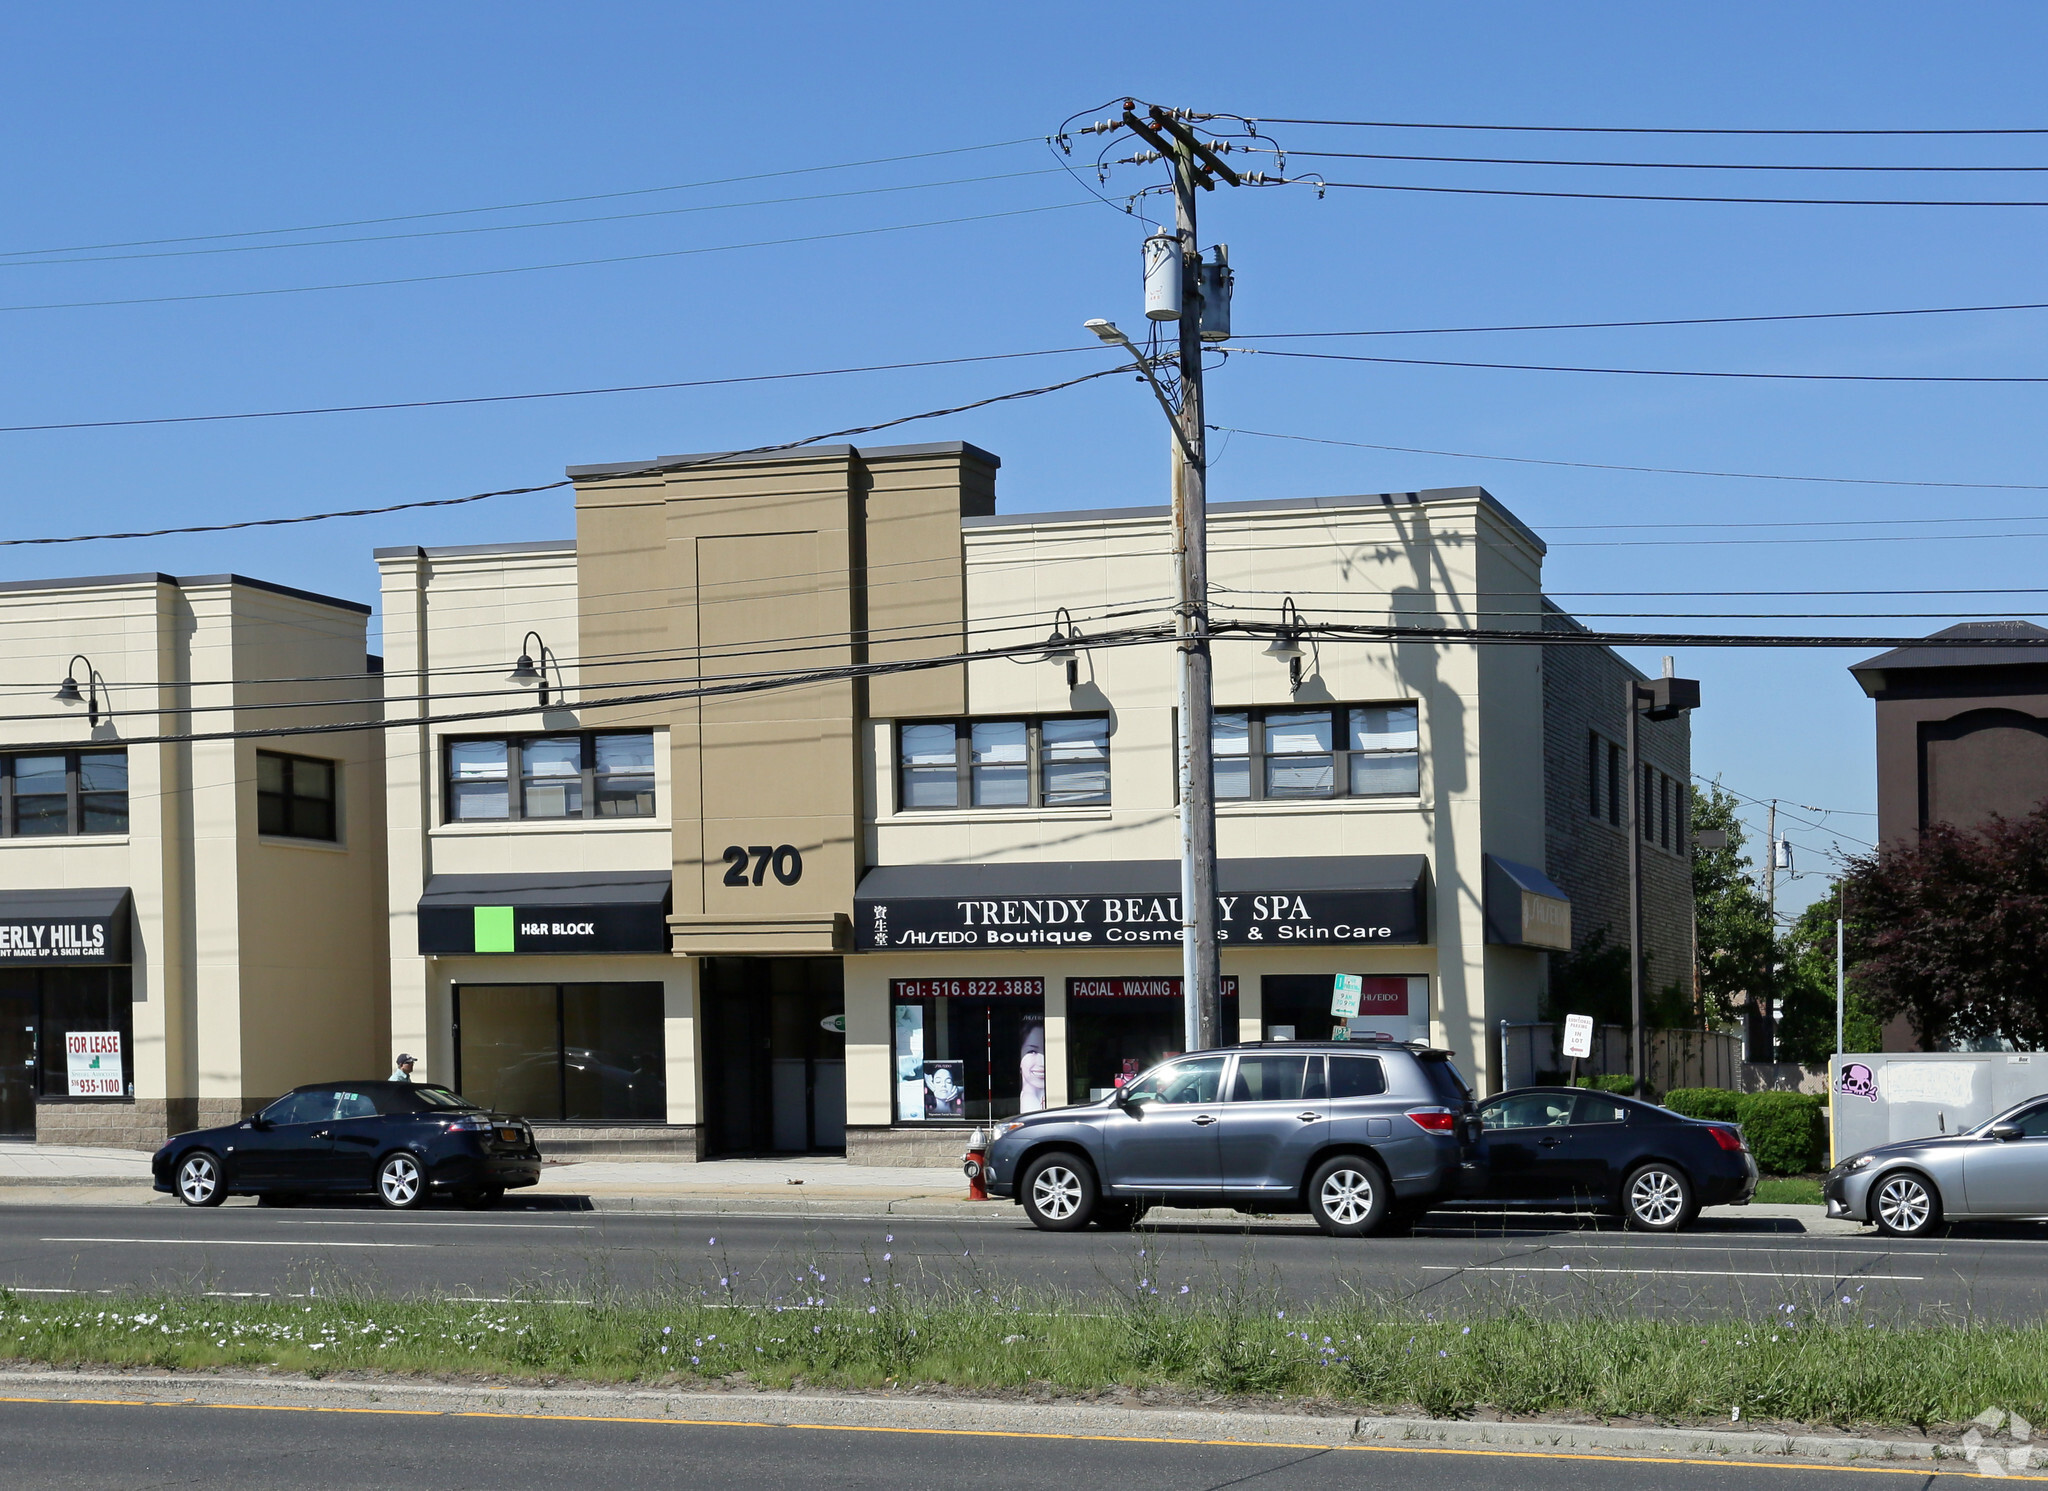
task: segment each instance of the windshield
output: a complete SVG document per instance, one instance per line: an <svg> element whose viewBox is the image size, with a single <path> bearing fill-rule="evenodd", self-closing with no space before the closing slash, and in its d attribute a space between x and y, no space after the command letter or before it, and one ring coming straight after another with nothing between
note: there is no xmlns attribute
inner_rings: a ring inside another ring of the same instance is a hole
<svg viewBox="0 0 2048 1491"><path fill-rule="evenodd" d="M424 1106L435 1109L470 1111L477 1110L479 1106L444 1087L416 1085L411 1089L411 1095Z"/></svg>

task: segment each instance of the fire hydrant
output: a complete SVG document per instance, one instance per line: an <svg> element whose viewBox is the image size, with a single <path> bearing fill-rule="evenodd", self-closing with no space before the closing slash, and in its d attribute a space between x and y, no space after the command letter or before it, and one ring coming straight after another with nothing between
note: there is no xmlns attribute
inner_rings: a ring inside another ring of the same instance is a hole
<svg viewBox="0 0 2048 1491"><path fill-rule="evenodd" d="M985 1183L986 1152L988 1141L985 1129L978 1128L972 1133L963 1161L963 1168L968 1184L968 1200L986 1200L990 1199Z"/></svg>

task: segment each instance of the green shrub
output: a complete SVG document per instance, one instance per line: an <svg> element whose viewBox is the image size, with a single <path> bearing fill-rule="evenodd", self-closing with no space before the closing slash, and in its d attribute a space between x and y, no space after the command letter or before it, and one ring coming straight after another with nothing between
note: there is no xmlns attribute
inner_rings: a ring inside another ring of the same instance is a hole
<svg viewBox="0 0 2048 1491"><path fill-rule="evenodd" d="M1575 1085L1580 1088L1600 1091L1627 1096L1634 1095L1634 1079L1626 1074L1580 1077Z"/></svg>
<svg viewBox="0 0 2048 1491"><path fill-rule="evenodd" d="M1738 1119L1760 1169L1769 1174L1786 1175L1799 1174L1823 1167L1826 1145L1824 1096L1785 1092L1762 1092L1743 1096L1738 1103Z"/></svg>
<svg viewBox="0 0 2048 1491"><path fill-rule="evenodd" d="M1731 1123L1739 1122L1738 1113L1741 1095L1727 1088L1675 1088L1664 1096L1663 1106L1689 1117Z"/></svg>

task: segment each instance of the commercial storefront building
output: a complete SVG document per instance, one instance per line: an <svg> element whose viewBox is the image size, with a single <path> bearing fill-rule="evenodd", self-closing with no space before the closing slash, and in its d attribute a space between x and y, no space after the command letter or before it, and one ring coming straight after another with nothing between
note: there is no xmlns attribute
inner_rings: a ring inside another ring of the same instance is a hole
<svg viewBox="0 0 2048 1491"><path fill-rule="evenodd" d="M545 1122L557 1147L630 1147L693 1155L844 1150L858 1160L952 1159L971 1123L1098 1094L1181 1044L1171 646L1124 633L1166 619L1171 587L1169 515L1161 507L998 515L993 455L948 444L578 467L575 541L382 552L387 690L442 722L386 732L393 1040L426 1055L426 1073ZM1628 669L1609 652L1577 644L1322 641L1294 679L1259 638L1226 636L1215 644L1219 883L1227 1033L1246 1039L1328 1035L1335 1025L1445 1043L1489 1086L1500 1080L1496 1027L1537 1018L1547 955L1587 938L1576 885L1604 905L1627 845L1606 819L1619 791L1595 742ZM1556 613L1541 596L1542 542L1480 488L1212 506L1209 532L1216 613L1272 623L1287 603L1313 619L1540 631ZM1683 904L1685 725L1656 725L1646 868L1653 908ZM1656 914L1651 944L1676 967L1686 962L1683 919ZM1073 653L975 657L1059 630ZM1331 1014L1341 976L1356 980L1357 1015Z"/></svg>
<svg viewBox="0 0 2048 1491"><path fill-rule="evenodd" d="M386 961L381 955L383 830L381 760L374 729L276 739L233 738L237 731L374 722L380 693L364 649L368 607L230 575L188 578L140 574L0 584L0 636L5 636L10 707L0 725L0 1138L151 1148L170 1132L237 1118L300 1081L368 1071L386 1058Z"/></svg>

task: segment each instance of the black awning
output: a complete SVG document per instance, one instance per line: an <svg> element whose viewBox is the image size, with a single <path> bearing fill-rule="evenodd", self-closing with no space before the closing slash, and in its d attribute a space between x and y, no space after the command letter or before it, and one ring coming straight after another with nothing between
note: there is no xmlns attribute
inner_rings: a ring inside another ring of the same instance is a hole
<svg viewBox="0 0 2048 1491"><path fill-rule="evenodd" d="M1127 947L1179 942L1179 862L1160 860L881 866L864 875L856 891L855 945L863 951L977 947L1062 946ZM1225 859L1217 866L1219 930L1227 947L1425 943L1428 858L1420 855Z"/></svg>
<svg viewBox="0 0 2048 1491"><path fill-rule="evenodd" d="M0 891L0 964L129 964L132 893L127 887L112 888L58 888Z"/></svg>
<svg viewBox="0 0 2048 1491"><path fill-rule="evenodd" d="M1571 902L1567 893L1536 868L1488 854L1484 856L1483 900L1486 942L1563 951L1571 949Z"/></svg>
<svg viewBox="0 0 2048 1491"><path fill-rule="evenodd" d="M422 954L666 953L669 949L667 924L672 878L668 871L445 875L431 877L418 904L419 950Z"/></svg>

